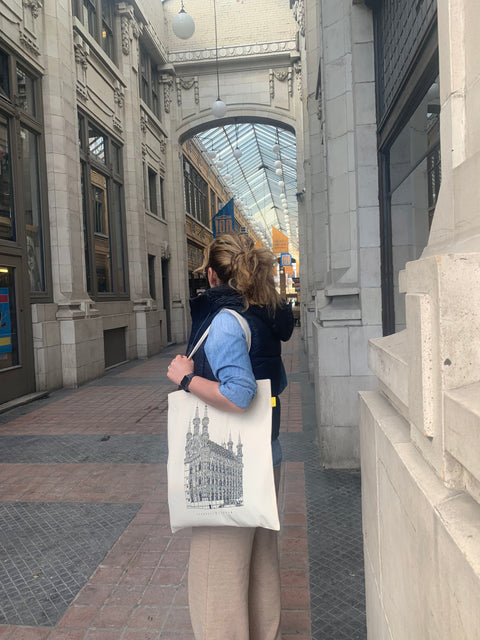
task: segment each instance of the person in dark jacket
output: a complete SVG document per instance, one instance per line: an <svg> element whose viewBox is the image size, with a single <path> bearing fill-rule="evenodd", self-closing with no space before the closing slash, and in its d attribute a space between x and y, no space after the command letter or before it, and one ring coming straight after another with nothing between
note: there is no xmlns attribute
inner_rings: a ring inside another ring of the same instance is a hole
<svg viewBox="0 0 480 640"><path fill-rule="evenodd" d="M281 300L275 288L273 274L275 259L272 253L264 247L254 247L248 236L231 234L214 239L207 249L203 266L211 288L191 301L192 328L187 350L188 354L206 329L210 327L209 335L192 360L179 354L170 363L167 374L169 379L213 407L226 411L241 412L246 410L256 393L256 379L270 379L274 406L272 414L272 459L278 491L281 453L278 437L280 422L280 405L278 396L286 386L286 376L281 357L281 341L289 340L294 324L291 308ZM277 532L261 528L215 527L195 527L192 532L189 569L189 602L192 624L196 640L277 640L281 637L280 624L280 578L278 558ZM249 324L252 347L248 350L245 333L237 319L224 309L232 309L242 314Z"/></svg>

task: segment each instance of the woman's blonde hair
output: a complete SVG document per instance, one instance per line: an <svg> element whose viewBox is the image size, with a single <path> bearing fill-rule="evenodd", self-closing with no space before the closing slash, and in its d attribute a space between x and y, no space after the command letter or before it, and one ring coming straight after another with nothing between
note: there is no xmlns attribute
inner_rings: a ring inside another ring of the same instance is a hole
<svg viewBox="0 0 480 640"><path fill-rule="evenodd" d="M281 304L281 299L275 287L274 280L274 267L277 261L271 251L262 246L255 247L253 241L247 236L243 234L224 234L213 240L206 249L202 269L206 270L210 267L215 271L220 281L225 284L227 283L243 297L247 309L251 305L274 309Z"/></svg>

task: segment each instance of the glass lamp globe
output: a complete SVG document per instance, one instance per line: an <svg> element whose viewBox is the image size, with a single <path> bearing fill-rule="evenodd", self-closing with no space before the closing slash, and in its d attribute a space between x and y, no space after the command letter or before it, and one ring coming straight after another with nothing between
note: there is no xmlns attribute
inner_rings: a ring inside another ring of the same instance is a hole
<svg viewBox="0 0 480 640"><path fill-rule="evenodd" d="M237 145L233 151L233 155L235 159L239 159L242 155L242 151Z"/></svg>
<svg viewBox="0 0 480 640"><path fill-rule="evenodd" d="M282 167L282 162L280 160L276 160L274 164L276 169L278 169Z"/></svg>
<svg viewBox="0 0 480 640"><path fill-rule="evenodd" d="M274 153L278 153L280 150L280 145L277 143L272 146L272 150Z"/></svg>
<svg viewBox="0 0 480 640"><path fill-rule="evenodd" d="M277 168L276 171L276 175L281 176L282 174L282 170L281 168Z"/></svg>
<svg viewBox="0 0 480 640"><path fill-rule="evenodd" d="M172 29L175 35L179 38L184 40L188 39L192 36L195 31L195 24L191 16L182 8L180 12L175 16L172 22Z"/></svg>
<svg viewBox="0 0 480 640"><path fill-rule="evenodd" d="M231 174L226 174L225 176L225 180L228 181L230 181L232 178Z"/></svg>
<svg viewBox="0 0 480 640"><path fill-rule="evenodd" d="M278 181L278 186L281 188L283 188L285 184L283 180L279 180L281 181Z"/></svg>
<svg viewBox="0 0 480 640"><path fill-rule="evenodd" d="M219 98L217 98L217 100L212 104L211 109L214 116L218 118L224 117L227 111L227 107L225 103Z"/></svg>
<svg viewBox="0 0 480 640"><path fill-rule="evenodd" d="M216 165L218 169L222 169L224 165L223 161L222 160L218 160L216 163Z"/></svg>
<svg viewBox="0 0 480 640"><path fill-rule="evenodd" d="M213 160L215 159L217 155L216 151L214 151L213 149L207 153L208 157Z"/></svg>

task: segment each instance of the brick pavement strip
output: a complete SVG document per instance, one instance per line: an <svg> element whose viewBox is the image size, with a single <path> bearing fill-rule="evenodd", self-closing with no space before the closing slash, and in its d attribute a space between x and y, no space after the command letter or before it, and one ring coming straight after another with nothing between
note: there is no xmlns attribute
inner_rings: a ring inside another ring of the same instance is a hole
<svg viewBox="0 0 480 640"><path fill-rule="evenodd" d="M152 437L166 433L166 395L172 388L164 374L172 354L182 350L177 346L147 361L130 363L110 372L103 378L76 391L60 391L49 398L0 416L0 446L3 435L17 446L26 435L47 438L29 442L36 456L44 455L45 447L55 447L56 438L62 438L76 457L72 462L8 462L8 456L0 465L0 506L22 504L27 505L73 505L78 509L102 509L112 504L122 509L134 508L133 517L122 525L85 580L48 627L11 624L11 620L4 617L0 629L0 640L193 640L188 611L186 586L189 538L189 530L172 535L169 527L165 462L128 463L128 434ZM280 537L281 559L283 639L312 640L308 545L310 541L306 494L306 469L301 456L315 448L302 440L302 386L299 382L299 338L297 334L284 348L286 370L293 379L282 397L282 432L286 445L286 459L279 498L282 526ZM102 445L115 436L115 454L125 454L125 462L103 462L97 449L99 435ZM19 614L26 611L28 596L20 584L15 606ZM96 453L95 462L86 462L75 448L77 442L82 443L87 456ZM67 523L59 519L55 536L63 535ZM86 515L87 525L94 526L95 520ZM26 571L19 553L19 571ZM64 579L68 581L68 556ZM4 613L0 602L0 622ZM47 592L44 605L49 608Z"/></svg>

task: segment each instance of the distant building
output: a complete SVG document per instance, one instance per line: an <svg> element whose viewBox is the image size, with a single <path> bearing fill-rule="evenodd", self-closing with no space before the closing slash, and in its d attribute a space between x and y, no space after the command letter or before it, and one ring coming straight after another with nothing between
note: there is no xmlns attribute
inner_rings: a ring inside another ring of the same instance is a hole
<svg viewBox="0 0 480 640"><path fill-rule="evenodd" d="M190 426L186 436L185 459L185 493L187 506L191 508L220 508L226 506L243 506L243 446L239 435L235 454L231 434L227 443L218 444L210 440L208 428L210 421L206 405L202 422L202 430L200 434L200 420L198 406L193 421L193 434Z"/></svg>

